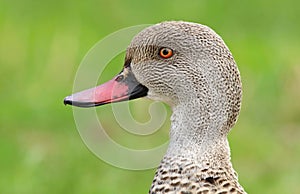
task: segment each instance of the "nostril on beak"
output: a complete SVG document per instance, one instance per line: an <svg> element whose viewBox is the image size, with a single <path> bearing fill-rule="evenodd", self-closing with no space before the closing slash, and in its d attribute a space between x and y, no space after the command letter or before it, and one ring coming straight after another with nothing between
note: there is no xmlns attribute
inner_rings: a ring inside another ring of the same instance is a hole
<svg viewBox="0 0 300 194"><path fill-rule="evenodd" d="M121 74L119 75L115 78L115 81L120 82L123 80L124 80L124 75Z"/></svg>

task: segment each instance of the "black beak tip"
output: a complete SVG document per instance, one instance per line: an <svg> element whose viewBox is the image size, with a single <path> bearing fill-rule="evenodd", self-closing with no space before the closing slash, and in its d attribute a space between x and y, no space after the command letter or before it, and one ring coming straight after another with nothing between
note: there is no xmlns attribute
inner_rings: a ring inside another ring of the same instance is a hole
<svg viewBox="0 0 300 194"><path fill-rule="evenodd" d="M98 106L106 103L99 103L97 104L93 102L86 102L74 101L73 97L71 96L66 96L68 97L64 98L64 102L63 100L64 105L70 105L80 107L86 108L87 107L93 107Z"/></svg>
<svg viewBox="0 0 300 194"><path fill-rule="evenodd" d="M63 99L65 100L63 101L64 105L72 105L72 101L69 96Z"/></svg>

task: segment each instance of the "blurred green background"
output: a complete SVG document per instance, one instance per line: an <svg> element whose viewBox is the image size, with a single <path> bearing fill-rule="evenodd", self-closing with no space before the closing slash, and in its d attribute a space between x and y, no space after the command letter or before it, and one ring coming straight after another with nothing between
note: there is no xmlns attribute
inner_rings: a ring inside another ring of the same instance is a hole
<svg viewBox="0 0 300 194"><path fill-rule="evenodd" d="M235 0L231 1L215 0L184 1L174 0L144 2L135 0L120 0L104 1L88 0L84 1L56 0L35 1L31 0L0 0L0 87L1 91L0 106L0 193L16 194L25 193L120 193L124 194L139 193L147 193L154 174L154 170L138 171L123 170L106 164L90 152L81 139L74 122L71 107L65 107L62 102L63 98L71 93L76 70L85 54L96 42L118 29L140 24L152 24L167 20L186 20L208 25L221 35L231 50L241 70L244 91L242 111L237 124L229 135L232 152L232 160L235 168L239 175L240 182L249 193L300 193L300 61L300 2L291 0L281 1L262 0L242 1ZM115 122L109 106L97 108L99 114L106 115L105 121L112 134L116 134L116 138L125 144L127 137L118 135L121 128ZM142 122L149 118L147 107L139 106L150 102L141 98L131 103L133 114ZM107 70L108 77L120 71L122 64L122 55L112 62L113 70ZM159 133L161 139L167 139L169 122L168 120ZM132 143L139 145L137 139Z"/></svg>

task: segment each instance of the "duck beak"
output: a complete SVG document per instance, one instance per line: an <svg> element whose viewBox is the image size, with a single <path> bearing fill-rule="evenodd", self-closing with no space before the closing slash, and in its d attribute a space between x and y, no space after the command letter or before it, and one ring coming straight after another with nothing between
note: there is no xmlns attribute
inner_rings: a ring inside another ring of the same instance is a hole
<svg viewBox="0 0 300 194"><path fill-rule="evenodd" d="M96 87L79 92L66 97L64 100L64 105L71 105L81 107L91 107L98 106L110 103L122 101L129 100L146 96L148 91L148 88L139 83L136 79L133 74L130 70L130 67L125 67L122 72L115 77L111 80L103 84Z"/></svg>

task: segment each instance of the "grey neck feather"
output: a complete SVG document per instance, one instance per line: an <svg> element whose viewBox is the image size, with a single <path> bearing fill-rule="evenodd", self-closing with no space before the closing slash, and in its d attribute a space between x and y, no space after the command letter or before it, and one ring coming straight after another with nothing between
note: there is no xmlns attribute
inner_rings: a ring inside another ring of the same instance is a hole
<svg viewBox="0 0 300 194"><path fill-rule="evenodd" d="M230 153L227 136L221 134L222 127L225 121L216 119L222 112L218 111L211 113L202 104L200 99L195 99L173 107L173 113L171 118L170 143L166 156L174 157L183 156L197 162L199 165L207 163L208 158L211 165L218 166L230 165ZM222 110L222 109L220 104L213 104L215 110Z"/></svg>

